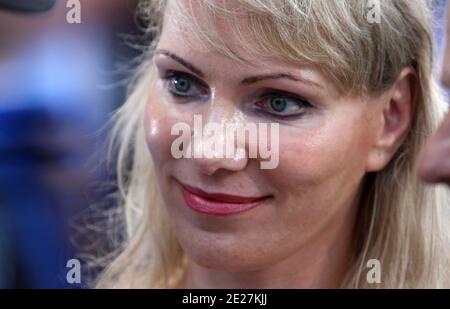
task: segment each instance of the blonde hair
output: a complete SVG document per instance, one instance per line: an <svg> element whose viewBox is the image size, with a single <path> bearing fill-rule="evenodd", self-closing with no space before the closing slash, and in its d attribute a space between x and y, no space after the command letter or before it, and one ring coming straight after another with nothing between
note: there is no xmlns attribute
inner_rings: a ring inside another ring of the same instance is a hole
<svg viewBox="0 0 450 309"><path fill-rule="evenodd" d="M189 18L192 7L180 7L191 2L174 1L172 21L198 42L238 61L244 61L221 36L217 17L225 20L235 40L257 59L274 57L300 64L313 64L331 79L342 94L376 95L391 87L405 65L416 69L418 80L417 98L414 117L407 138L387 167L379 172L366 175L355 231L355 248L353 265L342 287L423 288L449 287L449 215L447 207L450 200L447 189L439 186L425 186L416 178L415 165L419 151L427 137L433 132L445 113L446 105L433 74L433 62L432 17L429 3L423 0L380 0L381 23L370 23L366 20L368 0L245 0L229 1L197 0L195 9L201 18ZM151 160L146 145L142 121L145 104L149 95L147 86L154 81L155 75L151 60L154 49L160 37L166 0L148 0L140 2L140 9L146 22L145 34L150 40L127 102L119 109L114 117L111 148L116 157L118 183L120 195L119 203L125 214L127 229L127 240L120 253L107 268L99 280L98 287L173 287L183 274L185 256L172 229L157 185ZM382 264L382 283L373 285L366 281L366 261L376 258ZM249 44L244 34L253 35L253 43Z"/></svg>

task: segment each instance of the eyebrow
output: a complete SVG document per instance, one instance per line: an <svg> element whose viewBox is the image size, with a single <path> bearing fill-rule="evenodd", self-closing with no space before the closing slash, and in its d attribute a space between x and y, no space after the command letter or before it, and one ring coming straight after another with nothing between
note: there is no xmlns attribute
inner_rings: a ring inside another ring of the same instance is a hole
<svg viewBox="0 0 450 309"><path fill-rule="evenodd" d="M240 82L243 85L250 85L261 81L268 80L287 79L292 80L297 82L301 82L314 87L323 88L321 85L309 79L302 78L293 76L293 75L286 73L277 73L275 74L270 74L258 75L245 78ZM154 55L162 54L172 59L180 64L192 72L204 79L205 75L201 70L197 68L192 64L180 57L173 53L166 50L157 50Z"/></svg>
<svg viewBox="0 0 450 309"><path fill-rule="evenodd" d="M280 73L276 74L271 74L261 75L249 77L246 78L241 81L241 84L248 85L262 81L267 80L288 79L293 81L300 82L313 86L320 88L324 88L322 86L308 79L303 78L295 77L293 75L286 73Z"/></svg>
<svg viewBox="0 0 450 309"><path fill-rule="evenodd" d="M197 68L193 65L187 61L180 57L172 53L165 50L159 50L155 52L155 55L162 54L170 58L179 63L188 69L192 72L198 75L203 78L205 76L201 70Z"/></svg>

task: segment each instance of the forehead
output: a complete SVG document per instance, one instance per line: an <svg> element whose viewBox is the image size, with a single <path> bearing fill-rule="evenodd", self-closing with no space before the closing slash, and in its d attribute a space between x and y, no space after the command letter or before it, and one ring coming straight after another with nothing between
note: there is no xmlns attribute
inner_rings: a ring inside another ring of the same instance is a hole
<svg viewBox="0 0 450 309"><path fill-rule="evenodd" d="M209 39L197 31L196 23L201 23L206 13L200 7L197 1L183 1L184 17L189 16L187 20L179 16L172 0L168 2L164 15L162 34L156 50L166 50L186 60L203 71L215 76L219 75L226 76L233 80L249 74L256 71L260 74L270 74L276 72L294 73L323 84L329 83L317 66L304 63L295 63L277 58L272 55L258 53L257 46L251 33L240 32L240 38L230 31L229 20L223 17L214 16L214 22L220 38L239 58L234 58L223 52L220 48L216 49ZM233 0L228 3L237 3Z"/></svg>
<svg viewBox="0 0 450 309"><path fill-rule="evenodd" d="M213 14L203 5L204 1L194 1L190 0L176 2L178 1L169 0L164 11L163 28L163 39L167 39L168 35L173 40L177 40L194 50L208 52L212 51L223 52L224 47L228 47L238 55L245 62L255 57L249 57L249 51L256 51L256 41L253 35L248 31L242 31L237 35L232 30L229 23L244 25L245 16L241 13L239 13L237 1L228 1L226 7L226 11L221 14ZM213 1L212 3L219 5L223 1ZM236 18L238 14L243 15L239 18ZM240 28L245 30L245 27Z"/></svg>

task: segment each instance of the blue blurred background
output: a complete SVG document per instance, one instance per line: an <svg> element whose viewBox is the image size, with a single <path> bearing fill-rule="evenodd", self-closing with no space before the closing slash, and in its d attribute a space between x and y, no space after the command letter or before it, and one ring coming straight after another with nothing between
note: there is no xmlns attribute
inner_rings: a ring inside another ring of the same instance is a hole
<svg viewBox="0 0 450 309"><path fill-rule="evenodd" d="M79 228L73 229L72 219L85 210L98 199L102 199L108 192L92 192L88 185L93 180L101 183L109 179L108 173L101 166L101 155L97 158L91 154L101 153L106 138L105 133L100 130L105 124L111 112L124 102L125 86L121 83L128 74L117 69L117 64L128 63L137 53L125 44L120 34L137 32L133 18L137 0L81 0L81 24L69 24L66 20L67 9L65 0L60 0L51 11L37 14L24 14L0 10L0 288L80 288L90 286L85 282L70 284L66 279L68 260L77 257L83 242L94 256L101 246L108 248L107 240L78 239L76 234ZM434 0L436 11L436 24L435 35L438 43L437 56L441 57L445 40L445 0ZM81 224L89 225L94 222L81 220ZM113 204L105 206L114 208Z"/></svg>
<svg viewBox="0 0 450 309"><path fill-rule="evenodd" d="M136 53L125 44L121 34L135 32L134 14L136 0L81 0L81 24L69 24L65 18L69 10L66 6L67 1L59 0L50 12L29 14L0 10L0 288L79 288L87 284L69 284L66 279L66 261L76 257L79 249L73 242L73 218L88 207L95 198L95 193L89 191L89 184L94 180L103 181L107 176L101 169L101 159L91 155L100 151L106 136L100 129L105 125L108 115L124 101L125 88L122 82L127 74L117 70L119 64L128 62Z"/></svg>

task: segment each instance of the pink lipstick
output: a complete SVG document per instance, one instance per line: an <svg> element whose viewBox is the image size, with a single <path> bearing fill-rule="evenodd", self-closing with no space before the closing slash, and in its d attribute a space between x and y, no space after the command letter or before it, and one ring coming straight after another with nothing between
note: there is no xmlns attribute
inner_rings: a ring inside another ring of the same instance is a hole
<svg viewBox="0 0 450 309"><path fill-rule="evenodd" d="M181 185L181 188L185 202L194 211L204 214L216 216L224 216L238 214L256 207L272 196L256 197L248 197L218 193L207 193L199 189L185 185Z"/></svg>

